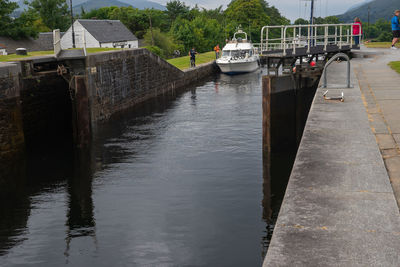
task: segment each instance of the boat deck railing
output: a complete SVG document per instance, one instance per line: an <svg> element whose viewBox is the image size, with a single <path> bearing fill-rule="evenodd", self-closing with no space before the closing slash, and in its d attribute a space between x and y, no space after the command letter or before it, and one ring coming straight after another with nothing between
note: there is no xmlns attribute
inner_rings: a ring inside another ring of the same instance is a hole
<svg viewBox="0 0 400 267"><path fill-rule="evenodd" d="M261 30L261 43L254 45L258 47L259 54L268 54L279 53L283 56L292 55L296 55L297 50L306 51L306 53L312 54L313 48L318 47L323 52L328 52L332 46L337 47L338 51L345 47L349 47L351 48L355 46L355 37L358 36L361 41L362 34L353 35L353 25L361 26L360 24L350 23L345 24L323 24L301 25L292 25L264 26Z"/></svg>

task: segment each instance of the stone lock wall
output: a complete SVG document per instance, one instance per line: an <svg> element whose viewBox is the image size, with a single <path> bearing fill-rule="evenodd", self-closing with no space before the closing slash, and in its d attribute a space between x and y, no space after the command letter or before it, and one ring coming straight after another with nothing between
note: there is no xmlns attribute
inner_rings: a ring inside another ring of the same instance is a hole
<svg viewBox="0 0 400 267"><path fill-rule="evenodd" d="M48 72L48 73L25 77L22 79L21 94L22 111L23 125L26 143L28 146L33 145L39 142L46 143L51 139L56 139L65 136L72 136L72 106L68 82L54 72Z"/></svg>
<svg viewBox="0 0 400 267"><path fill-rule="evenodd" d="M19 65L15 64L8 64L2 63L0 66L0 161L4 162L20 154L24 146L24 136L23 132L20 99L20 79L19 74L20 72Z"/></svg>
<svg viewBox="0 0 400 267"><path fill-rule="evenodd" d="M88 55L86 63L87 83L90 101L90 114L92 122L104 120L108 118L113 114L160 95L167 94L174 94L176 90L181 89L190 84L216 71L216 67L214 63L207 64L187 71L181 71L156 55L151 53L145 49L137 49L114 52L103 53Z"/></svg>
<svg viewBox="0 0 400 267"><path fill-rule="evenodd" d="M73 135L77 146L89 143L91 135L91 128L96 122L108 119L114 114L161 95L172 95L218 70L214 62L202 65L186 71L181 71L156 55L145 49L128 49L130 50L106 52L88 55L85 62L85 67L76 60L58 62L53 58L39 58L36 64L54 64L44 70L35 64L35 58L11 64L1 63L0 68L0 157L4 154L14 154L27 148L46 145L51 146L52 141ZM57 74L56 67L60 64L65 64L71 71L69 81Z"/></svg>

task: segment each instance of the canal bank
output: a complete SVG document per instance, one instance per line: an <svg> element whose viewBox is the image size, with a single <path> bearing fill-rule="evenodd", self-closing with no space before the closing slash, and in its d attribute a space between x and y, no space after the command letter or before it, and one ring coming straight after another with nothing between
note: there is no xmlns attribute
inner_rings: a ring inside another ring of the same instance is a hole
<svg viewBox="0 0 400 267"><path fill-rule="evenodd" d="M352 71L352 88L329 89L329 96L338 97L344 92L344 102L323 99L323 93L327 90L318 87L308 118L274 231L270 246L263 266L396 266L400 260L398 253L400 246L400 216L388 175L374 136L370 129L357 78ZM346 78L343 64L335 64L329 67L328 82L336 86L343 84ZM353 59L352 64L365 64L364 59Z"/></svg>

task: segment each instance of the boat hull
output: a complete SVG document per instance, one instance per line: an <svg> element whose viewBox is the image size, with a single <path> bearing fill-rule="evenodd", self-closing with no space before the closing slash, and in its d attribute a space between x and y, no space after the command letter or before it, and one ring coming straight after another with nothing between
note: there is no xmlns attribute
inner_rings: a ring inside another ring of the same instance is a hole
<svg viewBox="0 0 400 267"><path fill-rule="evenodd" d="M218 65L222 73L229 74L234 74L247 73L252 72L258 69L259 67L258 61L240 62L218 62L217 60L217 65Z"/></svg>

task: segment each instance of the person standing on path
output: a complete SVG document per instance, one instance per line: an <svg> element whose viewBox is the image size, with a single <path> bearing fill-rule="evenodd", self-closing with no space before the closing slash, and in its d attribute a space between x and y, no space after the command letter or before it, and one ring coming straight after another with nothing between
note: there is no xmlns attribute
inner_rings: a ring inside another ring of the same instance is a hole
<svg viewBox="0 0 400 267"><path fill-rule="evenodd" d="M216 57L217 60L219 58L220 48L218 43L214 48L215 53Z"/></svg>
<svg viewBox="0 0 400 267"><path fill-rule="evenodd" d="M363 33L362 29L362 25L361 21L359 17L357 17L354 19L353 32L355 42L355 46L356 45L358 46L360 43L360 37Z"/></svg>
<svg viewBox="0 0 400 267"><path fill-rule="evenodd" d="M196 53L194 46L191 50L190 48L189 54L190 58L190 66L192 67L196 67L195 60L197 59L195 59L197 52Z"/></svg>
<svg viewBox="0 0 400 267"><path fill-rule="evenodd" d="M396 50L397 48L395 46L398 41L399 41L400 35L400 22L399 18L400 14L400 10L396 10L395 13L395 14L391 21L392 26L393 38L392 45L391 49L392 49Z"/></svg>

